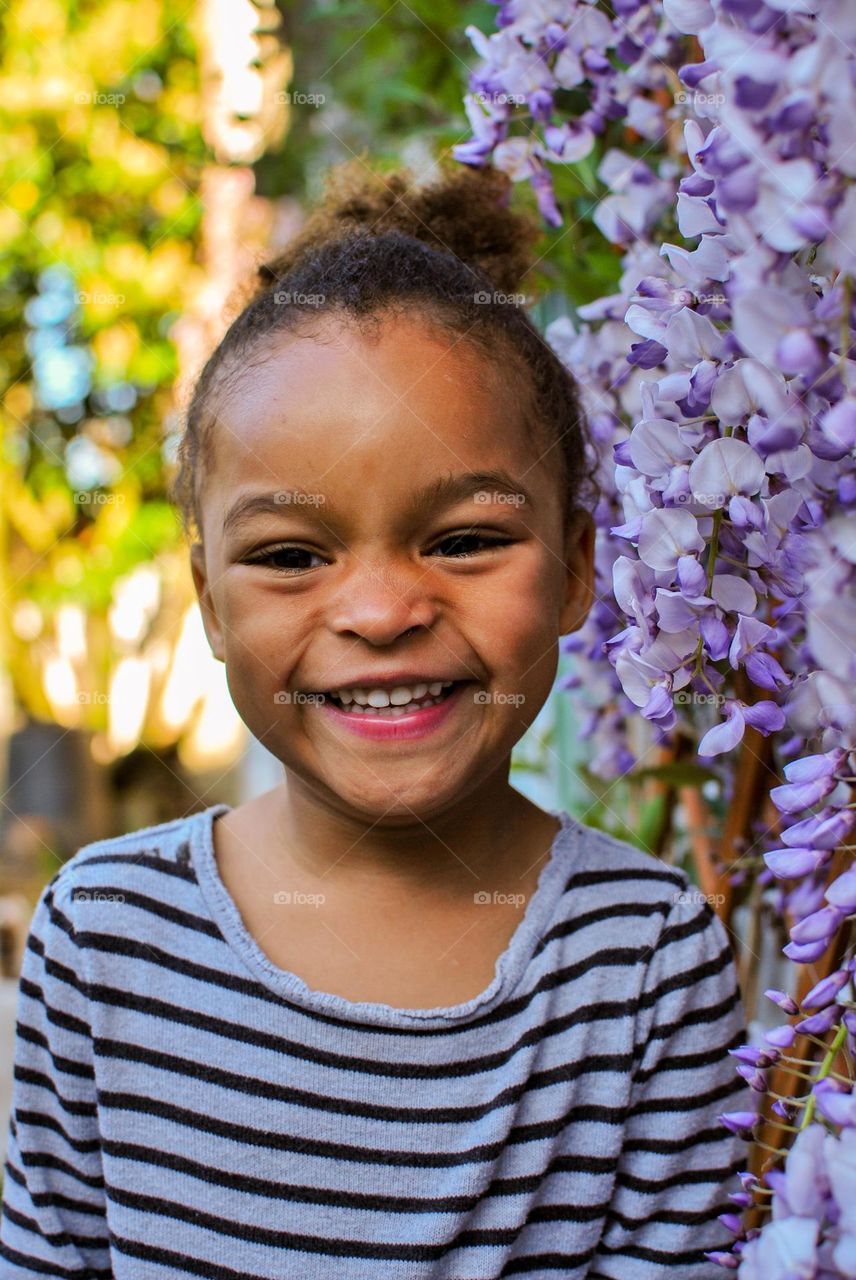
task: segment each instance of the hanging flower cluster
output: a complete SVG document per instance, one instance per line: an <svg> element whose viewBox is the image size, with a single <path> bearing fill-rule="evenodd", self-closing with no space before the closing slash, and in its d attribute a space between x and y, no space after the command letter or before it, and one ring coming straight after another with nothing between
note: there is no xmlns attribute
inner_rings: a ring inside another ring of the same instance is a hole
<svg viewBox="0 0 856 1280"><path fill-rule="evenodd" d="M850 351L856 319L856 4L844 0L615 0L608 12L584 0L507 0L499 5L496 34L466 29L481 59L464 102L474 137L454 150L463 163L495 165L532 184L545 221L561 226L549 166L580 160L604 137L598 177L607 189L592 218L605 237L623 250L619 291L547 326L546 338L581 383L603 495L597 509L597 601L584 628L562 643L578 656L571 686L589 701L582 730L592 743L592 770L606 778L624 774L636 761L628 728L642 713L654 745L683 728L729 787L729 754L742 743L747 725L769 737L787 782L770 794L781 815L779 846L748 862L794 922L784 954L797 964L812 964L843 937L839 967L798 1005L789 995L766 993L798 1021L769 1033L764 1044L732 1051L758 1099L798 1033L831 1038L808 1096L777 1100L772 1109L786 1124L803 1115L786 1174L771 1172L773 1220L745 1233L736 1214L722 1216L736 1236L733 1252L711 1255L742 1278L814 1275L803 1258L815 1259L823 1277L856 1276L856 1093L830 1066L840 1048L856 1059L856 1005L853 998L856 892L852 853L856 741L856 365ZM753 1137L760 1113L742 1111L721 1117L736 1132ZM636 131L639 155L612 145L615 121ZM760 1184L747 1173L736 1207L746 1207ZM846 869L827 885L833 853L844 846ZM569 117L567 90L588 106ZM808 1165L818 1174L810 1192L803 1182Z"/></svg>

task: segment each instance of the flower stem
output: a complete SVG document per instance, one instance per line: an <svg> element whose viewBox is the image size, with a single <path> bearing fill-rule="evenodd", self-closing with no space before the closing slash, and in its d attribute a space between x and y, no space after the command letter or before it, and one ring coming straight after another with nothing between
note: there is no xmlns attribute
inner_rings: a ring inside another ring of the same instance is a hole
<svg viewBox="0 0 856 1280"><path fill-rule="evenodd" d="M820 1067L816 1080L824 1079L830 1074L833 1062L838 1051L846 1039L847 1029L843 1021L838 1028ZM799 1130L803 1129L810 1123L814 1113L816 1098L813 1091L809 1097Z"/></svg>
<svg viewBox="0 0 856 1280"><path fill-rule="evenodd" d="M851 283L850 277L844 273L841 279L841 284L843 297L842 306L840 349L839 358L839 370L842 382L847 390L847 364L850 341L850 325Z"/></svg>

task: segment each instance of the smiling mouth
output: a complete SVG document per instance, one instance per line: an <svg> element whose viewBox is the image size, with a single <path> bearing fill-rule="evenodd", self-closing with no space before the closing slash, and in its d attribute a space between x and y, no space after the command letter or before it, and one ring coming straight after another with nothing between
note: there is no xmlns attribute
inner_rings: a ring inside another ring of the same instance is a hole
<svg viewBox="0 0 856 1280"><path fill-rule="evenodd" d="M461 687L472 682L468 681L443 682L444 687L436 694L428 692L403 704L395 705L376 706L369 703L362 704L353 699L347 704L335 694L329 692L324 695L339 711L360 718L379 718L396 719L444 702Z"/></svg>

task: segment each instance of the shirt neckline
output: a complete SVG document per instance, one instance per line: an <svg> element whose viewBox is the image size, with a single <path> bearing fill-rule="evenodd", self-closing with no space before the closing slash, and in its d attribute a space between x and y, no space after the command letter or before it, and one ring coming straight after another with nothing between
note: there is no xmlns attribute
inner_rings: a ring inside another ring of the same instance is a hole
<svg viewBox="0 0 856 1280"><path fill-rule="evenodd" d="M564 810L546 810L562 824L552 843L549 857L541 869L538 883L506 948L497 959L493 979L481 993L456 1005L403 1009L383 1002L353 1001L334 993L312 988L295 973L278 967L266 954L245 925L238 908L220 876L214 852L213 825L217 817L233 808L227 803L218 803L190 816L190 848L199 886L222 936L260 983L292 1004L347 1021L399 1027L437 1027L452 1023L463 1023L489 1012L510 995L522 976L555 911L562 894L570 863L578 854L581 825Z"/></svg>

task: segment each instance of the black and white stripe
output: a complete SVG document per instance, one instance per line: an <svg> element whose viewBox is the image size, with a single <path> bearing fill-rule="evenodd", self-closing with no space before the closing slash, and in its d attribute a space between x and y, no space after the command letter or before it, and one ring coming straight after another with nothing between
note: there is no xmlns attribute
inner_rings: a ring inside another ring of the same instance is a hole
<svg viewBox="0 0 856 1280"><path fill-rule="evenodd" d="M315 991L274 965L247 931L217 872L210 829L223 804L183 819L84 847L45 886L33 919L20 982L13 1097L0 1243L3 1276L161 1280L197 1275L216 1280L490 1280L507 1276L642 1280L663 1275L719 1280L722 1271L702 1256L732 1239L716 1216L727 1211L748 1151L715 1117L749 1105L749 1092L727 1051L747 1038L726 929L681 871L564 815L552 857L488 988L472 1001L443 1010L401 1010Z"/></svg>

